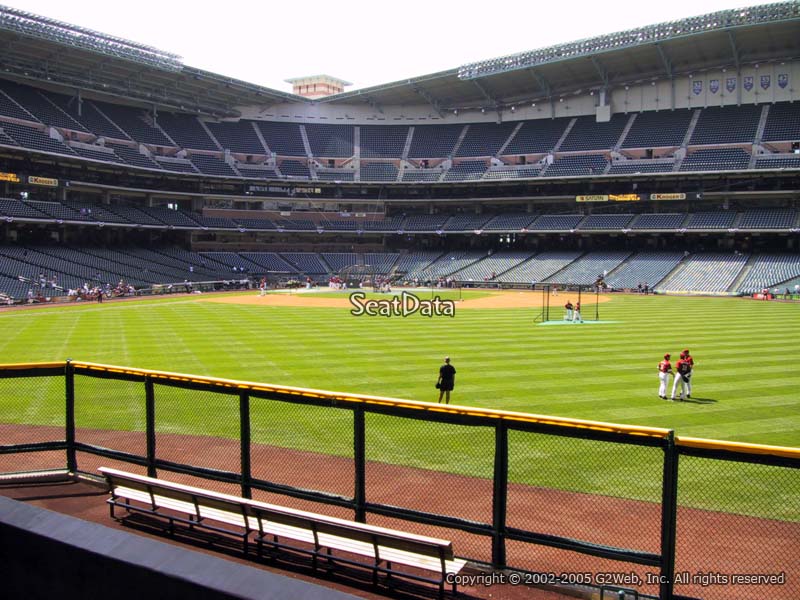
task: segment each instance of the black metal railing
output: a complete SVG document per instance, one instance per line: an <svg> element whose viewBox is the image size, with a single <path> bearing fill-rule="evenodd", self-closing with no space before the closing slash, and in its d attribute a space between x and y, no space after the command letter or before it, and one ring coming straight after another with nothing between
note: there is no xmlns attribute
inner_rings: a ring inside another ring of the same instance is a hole
<svg viewBox="0 0 800 600"><path fill-rule="evenodd" d="M682 438L668 430L331 392L71 361L60 363L0 365L0 433L0 473L60 469L71 474L96 474L96 466L123 463L153 477L165 472L250 498L273 499L350 518L453 539L458 555L500 569L508 568L546 576L549 581L635 591L645 598L736 598L734 575L764 576L742 584L742 599L764 587L773 599L800 597L800 582L792 570L800 537L800 450ZM722 489L710 470L726 472L731 490ZM753 500L764 481L778 488ZM708 573L718 573L718 581L708 581Z"/></svg>

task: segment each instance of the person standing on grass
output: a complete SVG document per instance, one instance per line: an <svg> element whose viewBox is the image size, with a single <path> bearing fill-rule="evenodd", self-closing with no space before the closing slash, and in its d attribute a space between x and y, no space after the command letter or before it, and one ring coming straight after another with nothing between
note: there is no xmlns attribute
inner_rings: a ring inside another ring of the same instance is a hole
<svg viewBox="0 0 800 600"><path fill-rule="evenodd" d="M691 399L692 387L692 379L694 363L693 358L692 358L688 349L684 349L680 356L689 364L689 371L687 377L686 385L687 391L687 397Z"/></svg>
<svg viewBox="0 0 800 600"><path fill-rule="evenodd" d="M567 321L571 321L573 316L573 306L569 299L565 305L565 308L566 313L565 320Z"/></svg>
<svg viewBox="0 0 800 600"><path fill-rule="evenodd" d="M457 370L450 364L450 357L444 357L445 364L440 367L439 372L439 377L437 383L437 388L440 390L438 402L441 403L444 396L445 398L445 403L449 405L450 399L450 393L454 388L454 378Z"/></svg>
<svg viewBox="0 0 800 600"><path fill-rule="evenodd" d="M671 355L668 353L664 355L664 359L658 364L658 368L659 382L660 380L658 396L662 399L666 399L667 389L669 380L669 376L673 374L672 367L670 360Z"/></svg>
<svg viewBox="0 0 800 600"><path fill-rule="evenodd" d="M676 364L676 372L674 379L671 396L671 400L675 400L676 391L680 388L680 396L679 398L681 401L686 400L686 396L687 384L689 380L689 375L691 371L691 365L685 358L685 356L682 352L680 360Z"/></svg>
<svg viewBox="0 0 800 600"><path fill-rule="evenodd" d="M580 302L576 302L573 312L573 322L583 322L580 314L580 310L581 306Z"/></svg>

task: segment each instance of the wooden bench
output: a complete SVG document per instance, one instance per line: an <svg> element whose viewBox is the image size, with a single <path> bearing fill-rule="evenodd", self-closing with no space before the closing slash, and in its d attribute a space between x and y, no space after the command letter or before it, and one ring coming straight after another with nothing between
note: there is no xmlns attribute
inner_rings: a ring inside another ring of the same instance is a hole
<svg viewBox="0 0 800 600"><path fill-rule="evenodd" d="M143 513L166 520L169 533L174 533L175 523L235 537L241 541L243 554L247 554L253 541L259 557L263 556L265 545L272 550L290 550L311 555L313 569L317 568L319 559L323 559L329 569L337 562L372 570L373 584L378 585L379 574L385 574L387 582L394 576L437 585L442 597L448 573L458 574L467 562L454 557L452 545L450 541L374 526L229 495L100 466L99 470L106 478L111 496L108 502L112 519L124 520L115 515L115 507L121 507L128 513ZM436 572L436 579L393 569L393 564L413 567L422 571ZM371 559L370 564L332 553L338 551ZM452 588L456 593L456 583L453 579Z"/></svg>

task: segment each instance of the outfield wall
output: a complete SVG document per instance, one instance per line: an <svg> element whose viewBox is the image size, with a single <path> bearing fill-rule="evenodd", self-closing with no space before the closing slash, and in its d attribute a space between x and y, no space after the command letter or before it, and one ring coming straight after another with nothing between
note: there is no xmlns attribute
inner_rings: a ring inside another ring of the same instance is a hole
<svg viewBox="0 0 800 600"><path fill-rule="evenodd" d="M0 366L0 473L58 470L68 474L96 475L97 466L105 465L381 525L452 539L458 555L480 563L527 572L531 583L634 589L648 597L730 599L769 598L788 600L800 597L797 548L800 543L800 449L676 437L672 430L428 403L70 361ZM64 406L59 414L43 414L43 406ZM317 451L323 438L333 454Z"/></svg>

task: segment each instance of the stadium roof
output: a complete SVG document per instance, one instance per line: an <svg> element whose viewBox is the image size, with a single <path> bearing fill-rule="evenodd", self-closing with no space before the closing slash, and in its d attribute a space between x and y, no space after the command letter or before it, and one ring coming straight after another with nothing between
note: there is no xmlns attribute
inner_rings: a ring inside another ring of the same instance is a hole
<svg viewBox="0 0 800 600"><path fill-rule="evenodd" d="M0 5L0 75L67 91L78 90L166 108L223 117L237 117L236 105L267 106L278 102L351 104L368 104L379 112L385 106L429 104L438 112L473 109L501 111L516 104L546 100L565 95L719 68L737 69L744 64L800 57L800 0L724 11L630 30L469 64L458 68L313 100L183 65L180 57L145 45Z"/></svg>
<svg viewBox="0 0 800 600"><path fill-rule="evenodd" d="M791 1L718 12L596 37L465 65L459 68L411 79L349 92L326 98L322 102L352 102L359 99L375 106L412 104L427 100L436 110L486 109L503 109L522 102L537 101L592 89L602 89L646 80L672 78L679 75L715 68L738 68L744 64L800 57L800 0Z"/></svg>
<svg viewBox="0 0 800 600"><path fill-rule="evenodd" d="M51 86L85 90L149 104L225 117L239 116L233 106L247 104L259 105L289 100L302 101L301 97L183 65L179 56L127 40L0 5L0 74Z"/></svg>

